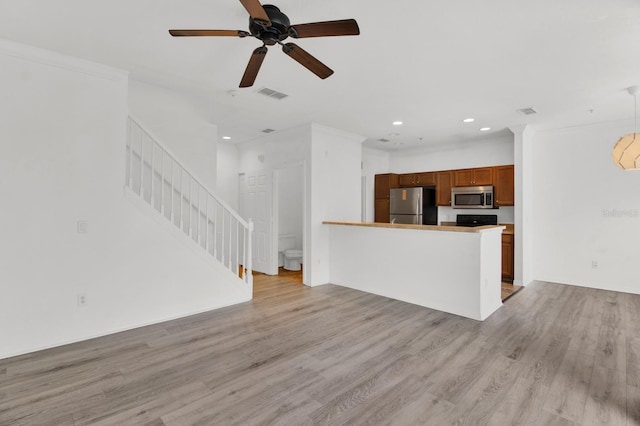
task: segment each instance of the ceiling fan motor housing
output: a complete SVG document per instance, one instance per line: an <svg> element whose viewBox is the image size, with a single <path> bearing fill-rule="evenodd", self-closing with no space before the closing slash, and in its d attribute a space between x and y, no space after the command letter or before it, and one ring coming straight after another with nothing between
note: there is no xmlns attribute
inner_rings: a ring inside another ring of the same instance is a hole
<svg viewBox="0 0 640 426"><path fill-rule="evenodd" d="M263 41L267 45L273 45L280 41L282 41L288 37L288 29L290 25L290 20L285 14L281 12L279 8L273 5L262 5L271 22L271 26L267 26L261 22L250 18L249 21L249 29L251 34Z"/></svg>

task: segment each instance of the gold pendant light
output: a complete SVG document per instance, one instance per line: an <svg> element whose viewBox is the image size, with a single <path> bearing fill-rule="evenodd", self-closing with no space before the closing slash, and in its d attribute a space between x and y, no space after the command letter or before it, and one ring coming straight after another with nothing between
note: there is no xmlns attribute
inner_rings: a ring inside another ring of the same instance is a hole
<svg viewBox="0 0 640 426"><path fill-rule="evenodd" d="M615 164L622 169L627 170L636 170L640 169L640 133L637 133L637 95L640 90L638 86L628 87L627 92L634 97L634 133L625 135L618 140L613 149L612 158Z"/></svg>

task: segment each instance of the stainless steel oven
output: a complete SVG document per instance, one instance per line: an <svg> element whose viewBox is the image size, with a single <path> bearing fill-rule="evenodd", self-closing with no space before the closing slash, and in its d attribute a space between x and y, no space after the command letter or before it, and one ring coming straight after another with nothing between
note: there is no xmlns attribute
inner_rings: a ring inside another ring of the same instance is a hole
<svg viewBox="0 0 640 426"><path fill-rule="evenodd" d="M453 208L462 209L460 208L471 209L487 209L494 208L494 186L474 186L470 187L452 187L451 204Z"/></svg>

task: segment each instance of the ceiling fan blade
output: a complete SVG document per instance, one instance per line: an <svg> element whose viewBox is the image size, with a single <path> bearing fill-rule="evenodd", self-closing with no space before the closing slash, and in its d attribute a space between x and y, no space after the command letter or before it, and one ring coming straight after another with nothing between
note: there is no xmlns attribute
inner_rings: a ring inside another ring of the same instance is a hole
<svg viewBox="0 0 640 426"><path fill-rule="evenodd" d="M293 25L289 27L289 35L294 38L324 37L327 36L336 36L359 35L360 33L358 23L353 19L348 19L346 20L340 20Z"/></svg>
<svg viewBox="0 0 640 426"><path fill-rule="evenodd" d="M240 0L240 1L247 11L251 17L255 20L261 21L267 26L271 26L271 22L266 12L259 1L260 0Z"/></svg>
<svg viewBox="0 0 640 426"><path fill-rule="evenodd" d="M293 43L282 44L284 53L291 57L305 67L322 79L325 79L334 73L333 71L313 56L295 44Z"/></svg>
<svg viewBox="0 0 640 426"><path fill-rule="evenodd" d="M248 32L240 30L191 30L173 29L168 31L172 36L176 37L185 36L202 36L235 37L245 37L251 35Z"/></svg>
<svg viewBox="0 0 640 426"><path fill-rule="evenodd" d="M241 81L239 87L248 87L252 86L256 78L262 64L268 51L267 46L262 46L254 50L251 57Z"/></svg>

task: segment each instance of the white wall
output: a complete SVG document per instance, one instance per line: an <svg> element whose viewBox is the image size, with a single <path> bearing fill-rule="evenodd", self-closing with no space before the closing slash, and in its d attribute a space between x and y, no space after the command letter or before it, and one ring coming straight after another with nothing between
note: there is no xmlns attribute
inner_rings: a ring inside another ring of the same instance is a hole
<svg viewBox="0 0 640 426"><path fill-rule="evenodd" d="M157 86L136 81L131 81L129 88L129 106L130 114L136 119L171 153L211 192L215 194L217 186L216 180L217 150L217 127L209 119L200 116L198 110L189 100L170 90Z"/></svg>
<svg viewBox="0 0 640 426"><path fill-rule="evenodd" d="M311 198L309 212L310 237L307 242L307 246L311 248L313 255L311 264L307 264L310 273L309 280L309 285L317 285L330 283L330 247L329 228L321 223L325 221L361 221L361 172L362 150L361 145L365 138L360 136L314 124L312 130L310 189Z"/></svg>
<svg viewBox="0 0 640 426"><path fill-rule="evenodd" d="M240 160L238 150L235 144L220 141L217 145L217 191L214 193L227 203L230 207L239 212L238 177Z"/></svg>
<svg viewBox="0 0 640 426"><path fill-rule="evenodd" d="M8 102L0 103L0 197L3 201L0 224L0 358L75 341L248 300L251 296L251 286L236 283L238 279L219 265L193 251L189 245L123 196L127 107L127 74L122 72L84 61L0 40L0 91ZM78 234L78 220L88 221L88 234ZM88 305L77 307L78 294L86 294Z"/></svg>
<svg viewBox="0 0 640 426"><path fill-rule="evenodd" d="M278 206L276 210L278 215L277 219L278 223L278 235L295 236L295 248L302 249L303 245L303 231L304 181L303 166L300 164L295 166L282 168L277 170L277 187ZM278 251L284 250L284 248L279 246Z"/></svg>
<svg viewBox="0 0 640 426"><path fill-rule="evenodd" d="M405 173L456 169L513 164L514 156L513 136L510 132L509 135L481 140L438 145L429 148L394 152L390 156L390 170L395 173Z"/></svg>
<svg viewBox="0 0 640 426"><path fill-rule="evenodd" d="M612 163L611 154L613 145L622 135L633 132L633 122L612 123L536 133L533 145L534 163L533 205L534 253L534 279L636 293L640 293L640 284L638 280L638 242L640 238L640 171L622 171ZM592 267L593 261L597 262L597 268Z"/></svg>
<svg viewBox="0 0 640 426"><path fill-rule="evenodd" d="M311 136L310 124L307 124L289 129L272 133L250 142L238 144L237 147L239 154L239 171L243 172L251 170L261 170L266 169L270 170L295 165L301 162L309 160L309 147Z"/></svg>
<svg viewBox="0 0 640 426"><path fill-rule="evenodd" d="M514 181L515 213L514 228L515 232L514 241L514 285L527 285L533 281L534 255L533 249L535 234L533 226L534 216L533 208L534 204L533 192L534 180L534 162L533 147L535 143L535 133L531 127L526 125L521 125L510 128L514 135L514 151L515 160Z"/></svg>

